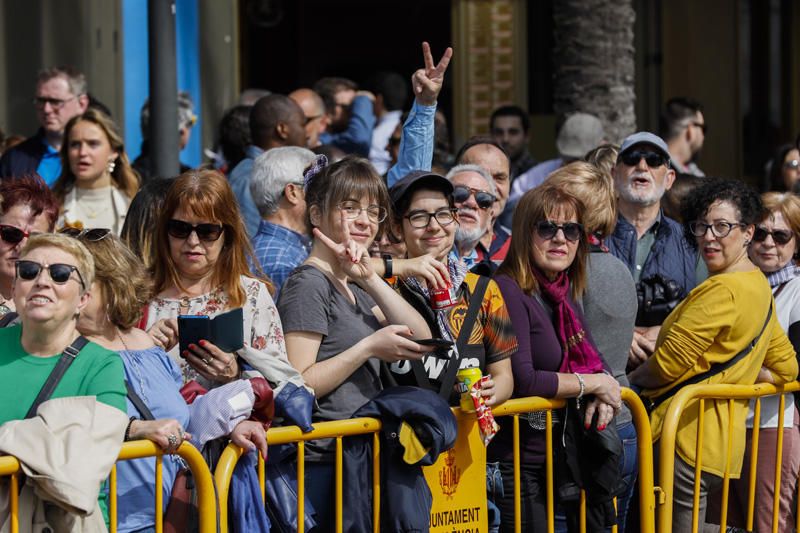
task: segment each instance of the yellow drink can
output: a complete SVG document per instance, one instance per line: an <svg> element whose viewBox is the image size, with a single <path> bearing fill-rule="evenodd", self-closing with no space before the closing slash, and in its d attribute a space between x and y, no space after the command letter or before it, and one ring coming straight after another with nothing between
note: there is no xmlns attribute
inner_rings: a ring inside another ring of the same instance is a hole
<svg viewBox="0 0 800 533"><path fill-rule="evenodd" d="M470 390L474 384L480 382L482 375L480 368L465 368L458 371L456 379L456 386L457 390L460 394L460 407L462 411L469 412L474 412L475 410L474 404L470 394Z"/></svg>

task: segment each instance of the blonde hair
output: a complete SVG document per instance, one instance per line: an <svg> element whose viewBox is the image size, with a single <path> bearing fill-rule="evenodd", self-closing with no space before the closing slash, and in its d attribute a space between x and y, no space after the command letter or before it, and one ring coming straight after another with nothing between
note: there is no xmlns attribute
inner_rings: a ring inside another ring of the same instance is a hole
<svg viewBox="0 0 800 533"><path fill-rule="evenodd" d="M89 289L94 281L95 273L95 266L93 258L91 254L85 246L78 240L63 234L43 233L42 234L32 235L20 253L20 258L23 258L32 251L39 248L51 247L59 249L73 256L76 262L76 266L85 285L83 288L82 293Z"/></svg>
<svg viewBox="0 0 800 533"><path fill-rule="evenodd" d="M616 223L616 203L614 195L613 182L611 175L596 165L585 162L576 161L560 168L548 176L545 184L560 188L577 197L583 204L586 210L583 214L584 224L586 232L603 238L613 233Z"/></svg>
<svg viewBox="0 0 800 533"><path fill-rule="evenodd" d="M781 213L786 223L794 234L796 239L800 237L800 199L795 194L788 192L766 192L761 197L765 212L762 218L762 221L770 217L773 212L777 211Z"/></svg>

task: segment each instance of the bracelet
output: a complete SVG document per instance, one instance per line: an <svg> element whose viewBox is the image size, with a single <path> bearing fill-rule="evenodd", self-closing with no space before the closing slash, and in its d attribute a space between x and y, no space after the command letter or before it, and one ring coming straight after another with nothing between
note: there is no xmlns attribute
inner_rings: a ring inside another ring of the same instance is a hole
<svg viewBox="0 0 800 533"><path fill-rule="evenodd" d="M579 383L580 388L578 396L576 398L576 402L578 407L580 407L580 402L585 392L585 383L583 377L578 373L574 373Z"/></svg>
<svg viewBox="0 0 800 533"><path fill-rule="evenodd" d="M129 422L126 428L124 435L124 441L126 442L130 440L130 434L132 423L139 419L136 417L130 417Z"/></svg>
<svg viewBox="0 0 800 533"><path fill-rule="evenodd" d="M393 269L392 256L389 254L382 254L382 258L384 267L384 271L383 278L386 279L393 277Z"/></svg>

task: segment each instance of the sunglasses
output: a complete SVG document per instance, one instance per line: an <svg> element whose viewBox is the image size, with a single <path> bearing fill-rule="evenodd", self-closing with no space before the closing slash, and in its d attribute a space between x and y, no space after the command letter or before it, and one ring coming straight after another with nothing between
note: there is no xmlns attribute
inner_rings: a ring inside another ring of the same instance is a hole
<svg viewBox="0 0 800 533"><path fill-rule="evenodd" d="M653 168L659 167L666 164L668 160L665 156L659 153L648 151L640 151L631 151L623 153L620 157L620 160L626 165L632 167L637 165L643 157L648 167Z"/></svg>
<svg viewBox="0 0 800 533"><path fill-rule="evenodd" d="M190 236L192 232L195 232L199 240L207 242L213 242L218 240L222 234L224 229L223 225L208 223L204 223L193 225L187 222L175 219L170 219L167 225L167 231L170 236L177 239L186 239Z"/></svg>
<svg viewBox="0 0 800 533"><path fill-rule="evenodd" d="M0 224L0 238L4 241L9 244L15 245L19 243L24 239L30 237L31 233L25 231L14 226L8 225Z"/></svg>
<svg viewBox="0 0 800 533"><path fill-rule="evenodd" d="M111 233L111 230L107 228L101 228L83 229L71 227L66 227L59 230L59 233L78 239L82 239L91 242L96 242L102 240Z"/></svg>
<svg viewBox="0 0 800 533"><path fill-rule="evenodd" d="M41 271L45 268L48 270L51 279L54 283L62 285L66 283L71 277L72 272L75 272L82 287L86 288L84 281L78 267L72 265L60 263L56 263L49 265L43 265L37 262L26 260L19 260L15 262L17 278L28 281L37 279Z"/></svg>
<svg viewBox="0 0 800 533"><path fill-rule="evenodd" d="M584 234L584 230L582 225L578 223L570 222L562 224L557 224L551 221L540 221L536 223L535 229L537 234L541 239L548 240L554 238L559 230L562 230L564 236L568 241L575 242L580 240Z"/></svg>
<svg viewBox="0 0 800 533"><path fill-rule="evenodd" d="M482 209L487 209L491 207L497 199L494 195L486 191L464 186L455 186L452 194L454 202L459 203L466 202L470 196L474 195L476 204Z"/></svg>
<svg viewBox="0 0 800 533"><path fill-rule="evenodd" d="M793 232L786 230L777 230L769 231L765 228L758 226L755 229L753 236L753 240L757 242L763 242L767 237L771 235L775 244L784 245L791 241L793 237Z"/></svg>

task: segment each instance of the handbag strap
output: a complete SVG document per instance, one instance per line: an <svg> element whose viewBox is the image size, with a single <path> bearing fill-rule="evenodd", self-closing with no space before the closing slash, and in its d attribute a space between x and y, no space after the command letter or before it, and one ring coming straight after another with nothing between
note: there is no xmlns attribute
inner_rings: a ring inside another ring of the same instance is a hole
<svg viewBox="0 0 800 533"><path fill-rule="evenodd" d="M155 420L155 417L141 398L135 391L130 383L126 380L125 384L127 391L127 397L142 416L142 420Z"/></svg>
<svg viewBox="0 0 800 533"><path fill-rule="evenodd" d="M767 327L772 316L772 302L770 302L766 320L760 331L752 341L741 351L728 361L712 364L710 368L705 372L694 376L681 383L677 384L661 395L655 398L651 399L650 406L653 410L669 399L685 386L692 385L702 382L715 375L731 367L748 355L754 348Z"/></svg>
<svg viewBox="0 0 800 533"><path fill-rule="evenodd" d="M80 335L75 341L63 351L55 367L50 374L27 413L25 417L26 419L34 417L37 410L41 403L45 402L50 398L69 367L81 351L89 341L84 337Z"/></svg>
<svg viewBox="0 0 800 533"><path fill-rule="evenodd" d="M0 319L0 328L4 328L10 325L13 321L17 319L19 315L15 311L11 311L3 315Z"/></svg>

